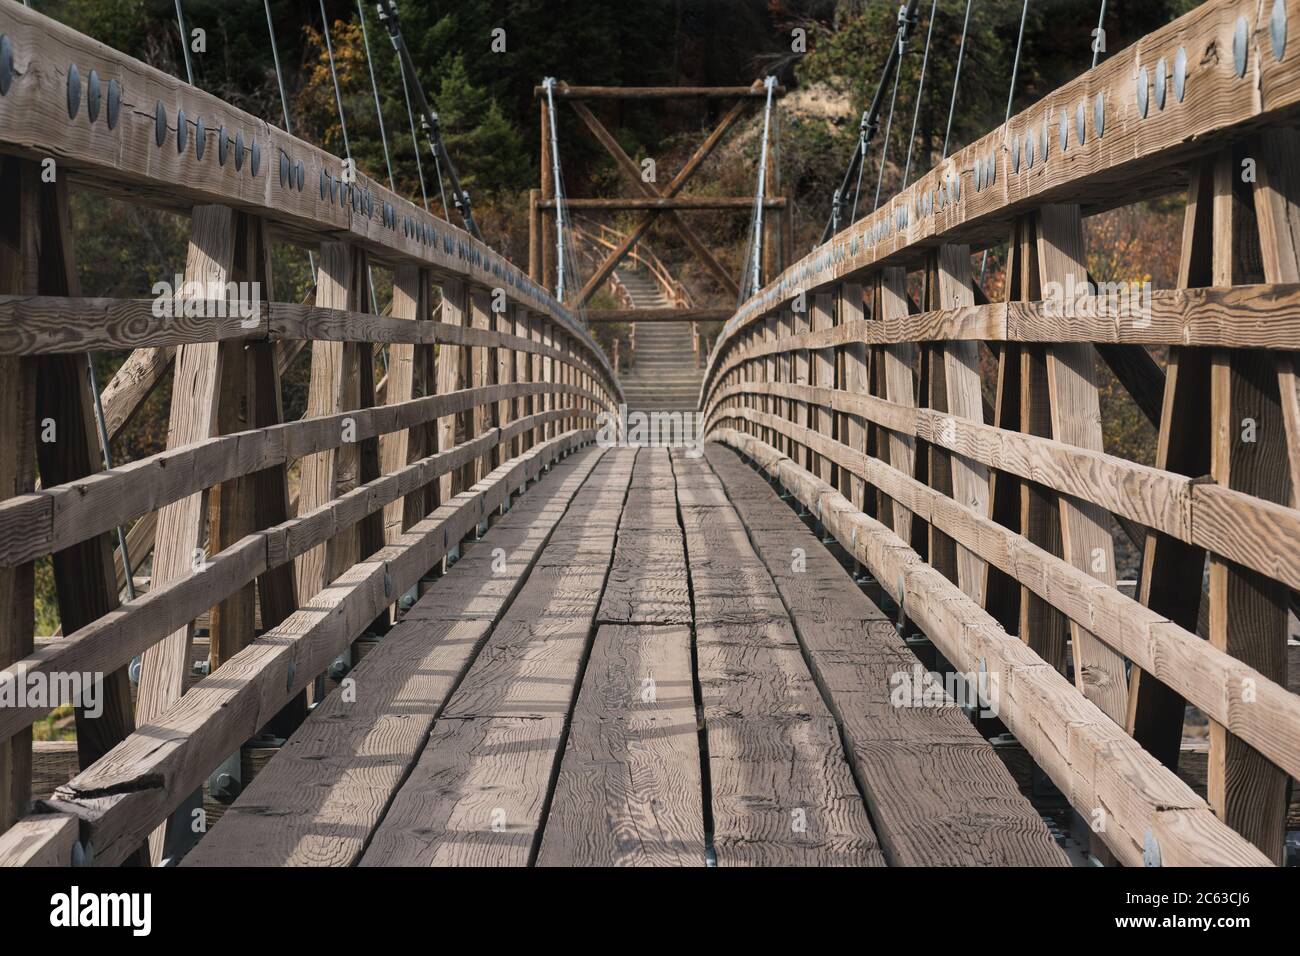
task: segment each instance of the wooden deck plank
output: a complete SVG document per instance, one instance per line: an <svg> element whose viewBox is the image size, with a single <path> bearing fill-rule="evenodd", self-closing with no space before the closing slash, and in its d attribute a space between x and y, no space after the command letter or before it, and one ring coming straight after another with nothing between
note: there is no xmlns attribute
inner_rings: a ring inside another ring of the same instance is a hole
<svg viewBox="0 0 1300 956"><path fill-rule="evenodd" d="M619 515L631 478L636 451L608 451L572 503L520 592L435 723L418 762L396 795L360 861L361 866L526 865L532 861L547 801L615 543Z"/></svg>
<svg viewBox="0 0 1300 956"><path fill-rule="evenodd" d="M602 456L600 449L587 449L563 461L533 492L535 502L511 510L474 549L490 551L500 538L521 537L500 574L467 559L456 563L350 673L354 694L336 689L268 764L182 865L338 866L355 864L393 796L425 745L432 724L510 600L497 598L498 583L523 580L550 532ZM477 597L483 589L493 589L491 602Z"/></svg>
<svg viewBox="0 0 1300 956"><path fill-rule="evenodd" d="M700 761L692 678L689 628L684 626L604 626L598 630L575 711L537 861L541 866L702 866L706 861Z"/></svg>
<svg viewBox="0 0 1300 956"><path fill-rule="evenodd" d="M734 507L681 507L697 619L697 662L708 748L715 849L718 865L884 865L885 861L841 745L838 731L805 663L773 580L753 548ZM705 459L689 459L674 453L672 461L682 487L723 486Z"/></svg>
<svg viewBox="0 0 1300 956"><path fill-rule="evenodd" d="M765 718L756 714L745 717L713 719L707 722L715 850L719 866L882 866L886 864L845 760L833 720Z"/></svg>
<svg viewBox="0 0 1300 956"><path fill-rule="evenodd" d="M862 594L849 575L763 479L732 452L712 445L705 454L728 488L737 490L736 506L742 520L763 524L764 532L755 535L755 545L785 603L817 681L843 733L857 777L865 791L873 824L891 865L1065 865L1066 859L995 753L957 707L898 707L890 701L897 677L921 666L880 610ZM795 571L788 557L794 548L805 551L804 571Z"/></svg>

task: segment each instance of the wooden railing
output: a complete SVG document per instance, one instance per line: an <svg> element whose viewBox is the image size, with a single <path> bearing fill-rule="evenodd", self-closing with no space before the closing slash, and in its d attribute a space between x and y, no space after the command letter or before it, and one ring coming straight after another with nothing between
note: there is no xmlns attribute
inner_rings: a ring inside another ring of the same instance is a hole
<svg viewBox="0 0 1300 956"><path fill-rule="evenodd" d="M1291 127L1300 104L1300 2L1211 1L1076 79L960 152L789 269L739 310L713 348L700 398L710 435L741 450L808 507L958 671L995 675L997 713L1118 860L1126 864L1265 864L1282 860L1289 778L1300 777L1300 697L1287 687L1288 620L1300 582L1300 406L1295 375L1300 336L1300 137ZM1125 299L1118 287L1077 297L1088 281L1084 216L1180 189L1188 196L1177 288ZM1160 431L1155 468L1106 452L1099 398L1100 358ZM1187 702L1210 721L1208 803L1175 775ZM988 303L977 283L979 249L1008 241L1007 301ZM1116 589L1113 526L1121 527L1144 554L1138 601ZM1203 602L1208 640L1196 633ZM1152 358L1151 346L1168 351L1164 366Z"/></svg>
<svg viewBox="0 0 1300 956"><path fill-rule="evenodd" d="M648 271L674 309L690 308L694 305L690 295L683 283L673 277L668 269L649 247L642 243L635 243L625 258L638 263ZM597 247L613 252L621 245L623 238L621 234L600 222L583 218L575 226L575 232L580 239L579 247L584 258L593 265L598 265L602 258L596 252ZM616 270L610 274L609 284L614 295L624 308L631 310L635 307ZM636 321L630 321L628 335L627 364L629 368L636 367ZM697 323L692 322L693 352L697 366L702 362ZM620 369L620 337L615 333L611 359L616 370Z"/></svg>
<svg viewBox="0 0 1300 956"><path fill-rule="evenodd" d="M269 725L287 733L305 715L305 690L335 659L553 460L593 440L596 417L622 400L616 377L591 337L550 295L486 245L345 167L344 161L16 3L0 3L0 205L0 688L85 674L102 681L102 716L78 706L76 725L82 772L31 812L31 723L47 714L51 700L9 697L0 714L0 862L117 863L130 859L222 762ZM150 301L80 297L68 203L71 188L90 189L191 215L186 283L216 283ZM171 371L170 423L166 450L106 470L87 372L93 350L134 350L104 394L104 420L111 439ZM277 241L307 246L318 256L314 305L269 301L271 250ZM52 559L62 635L33 641L33 561ZM312 354L306 418L283 420L280 373L305 344ZM132 570L152 552L150 590L122 604L113 531L132 523ZM209 614L211 674L186 691L194 620ZM391 316L369 315L371 264L393 270ZM375 346L388 349L384 404L375 405ZM134 708L128 664L142 658ZM290 511L289 470L296 462L297 510ZM254 283L247 298L225 284Z"/></svg>
<svg viewBox="0 0 1300 956"><path fill-rule="evenodd" d="M673 308L688 308L694 305L688 290L669 270L651 249L643 243L635 243L625 258L638 264L645 269L661 290ZM586 240L582 245L584 257L593 262L599 261L592 246L598 246L608 252L617 249L623 238L622 234L601 223L582 218L575 226L576 236ZM627 308L634 308L633 303L614 272L609 279L617 298Z"/></svg>

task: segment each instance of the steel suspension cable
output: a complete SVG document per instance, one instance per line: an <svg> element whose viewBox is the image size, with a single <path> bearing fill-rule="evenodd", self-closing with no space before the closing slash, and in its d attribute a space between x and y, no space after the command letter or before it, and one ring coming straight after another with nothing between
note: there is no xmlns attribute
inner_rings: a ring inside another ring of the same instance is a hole
<svg viewBox="0 0 1300 956"><path fill-rule="evenodd" d="M946 160L955 111L955 106L966 45L972 0L967 0L957 63L955 69L953 86L941 158Z"/></svg>
<svg viewBox="0 0 1300 956"><path fill-rule="evenodd" d="M1098 21L1097 32L1094 38L1092 65L1095 68L1099 60L1099 55L1104 44L1104 30L1103 26L1106 13L1107 4L1106 0L1101 0L1099 17Z"/></svg>
<svg viewBox="0 0 1300 956"><path fill-rule="evenodd" d="M175 7L184 61L189 85L194 86L193 66L191 57L188 37L182 9L182 0L175 0Z"/></svg>
<svg viewBox="0 0 1300 956"><path fill-rule="evenodd" d="M1004 123L1009 122L1011 114L1021 57L1029 0L1024 0L1022 10L1012 74ZM982 257L980 274L982 280L986 271L989 251L985 249Z"/></svg>
<svg viewBox="0 0 1300 956"><path fill-rule="evenodd" d="M278 55L278 39L274 26L270 6L270 0L264 0L264 7L268 28L278 88L282 106L282 112L285 131L292 136L291 122L280 59ZM311 272L311 281L314 287L317 280L314 252L308 250L309 263Z"/></svg>
<svg viewBox="0 0 1300 956"><path fill-rule="evenodd" d="M325 11L324 0L320 0L320 8L322 16L322 23L331 75L344 143L345 154L354 175L356 170L350 147L341 95L341 89L337 73L330 35L330 24ZM367 263L367 275L372 311L376 315L380 314L373 278L373 269ZM381 345L380 354L384 369L387 370L387 357L386 352Z"/></svg>
<svg viewBox="0 0 1300 956"><path fill-rule="evenodd" d="M892 130L892 125L898 89L899 79L901 72L901 62L900 68L895 74L893 88L884 139L882 142L878 178L872 209L873 213L878 207L883 179L883 174L887 156L887 152ZM850 221L856 221L857 197L855 197L853 216Z"/></svg>
<svg viewBox="0 0 1300 956"><path fill-rule="evenodd" d="M1022 10L1015 55L1013 62L1013 70L1010 85L1004 123L1009 121L1011 114L1018 77L1018 73L1021 57L1029 0L1024 0Z"/></svg>
<svg viewBox="0 0 1300 956"><path fill-rule="evenodd" d="M323 0L319 0L319 5L322 18L322 24L338 114L340 121L344 145L345 155L351 164L352 160L350 144L341 97L341 91L337 74L330 33L330 25Z"/></svg>
<svg viewBox="0 0 1300 956"><path fill-rule="evenodd" d="M368 69L380 132L387 172L391 191L396 192L396 188L379 93L375 76L373 61L368 41L368 34L364 9L361 0L357 0L357 6Z"/></svg>
<svg viewBox="0 0 1300 956"><path fill-rule="evenodd" d="M400 66L400 57L398 64L411 134L413 150L415 157L423 204L426 211L430 210L418 139L410 95L409 87L404 70ZM444 214L446 213L444 204Z"/></svg>
<svg viewBox="0 0 1300 956"><path fill-rule="evenodd" d="M934 22L937 9L937 0L932 0L932 4L927 32L925 49L916 97L913 120L909 137L906 162L902 182L900 188L906 188L910 175L910 171L915 142L916 128L918 123L930 53Z"/></svg>
<svg viewBox="0 0 1300 956"><path fill-rule="evenodd" d="M547 98L549 134L552 160L552 173L555 189L556 217L556 254L557 274L556 299L563 303L565 282L564 255L564 230L565 218L558 148L558 140L553 97L554 77L545 77L543 83Z"/></svg>
<svg viewBox="0 0 1300 956"><path fill-rule="evenodd" d="M750 294L755 294L760 290L762 274L761 266L763 247L762 237L763 219L763 205L765 200L766 174L774 90L776 81L776 76L767 76L764 84L767 92L759 163L757 188L755 201L754 226L751 242L752 254L752 268L748 280L741 283L741 302ZM746 292L747 287L751 289L750 293Z"/></svg>

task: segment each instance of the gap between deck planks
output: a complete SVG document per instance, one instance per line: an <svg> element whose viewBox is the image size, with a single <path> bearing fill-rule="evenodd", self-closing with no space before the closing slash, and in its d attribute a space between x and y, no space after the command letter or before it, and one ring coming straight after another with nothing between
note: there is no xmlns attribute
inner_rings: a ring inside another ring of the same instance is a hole
<svg viewBox="0 0 1300 956"><path fill-rule="evenodd" d="M733 455L710 449L708 460L646 449L576 455L527 496L428 593L354 670L358 700L346 705L336 690L184 863L344 865L704 865L711 855L718 865L1061 864L1064 858L989 746L956 709L901 710L889 706L889 676L916 663L887 621L776 495ZM808 572L790 572L789 552L804 548ZM510 574L491 573L502 555Z"/></svg>
<svg viewBox="0 0 1300 956"><path fill-rule="evenodd" d="M532 863L573 704L610 565L636 452L618 449L608 451L573 500L507 613L500 621L433 726L418 762L396 795L360 861L360 866L525 865Z"/></svg>
<svg viewBox="0 0 1300 956"><path fill-rule="evenodd" d="M184 861L185 866L236 865L351 865L358 860L393 795L417 759L435 718L512 599L577 493L601 459L604 451L591 447L559 463L435 584L349 675L355 687L355 701L346 700L342 687L334 691L281 749Z"/></svg>
<svg viewBox="0 0 1300 956"><path fill-rule="evenodd" d="M1067 858L991 747L955 705L898 707L891 703L891 682L896 674L907 674L918 662L884 614L863 595L848 573L761 477L728 448L709 444L706 455L741 518L790 615L817 684L833 712L889 862L894 865L1068 865ZM795 571L795 555L801 551L803 571Z"/></svg>

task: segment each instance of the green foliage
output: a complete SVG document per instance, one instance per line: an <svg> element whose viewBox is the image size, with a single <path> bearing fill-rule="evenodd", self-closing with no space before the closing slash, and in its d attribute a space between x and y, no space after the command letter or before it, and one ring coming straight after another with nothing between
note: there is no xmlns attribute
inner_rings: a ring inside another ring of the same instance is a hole
<svg viewBox="0 0 1300 956"><path fill-rule="evenodd" d="M471 83L461 55L456 55L443 78L437 92L438 103L445 104L439 113L446 147L461 173L462 186L472 191L520 190L526 187L534 174L519 132L487 90Z"/></svg>

